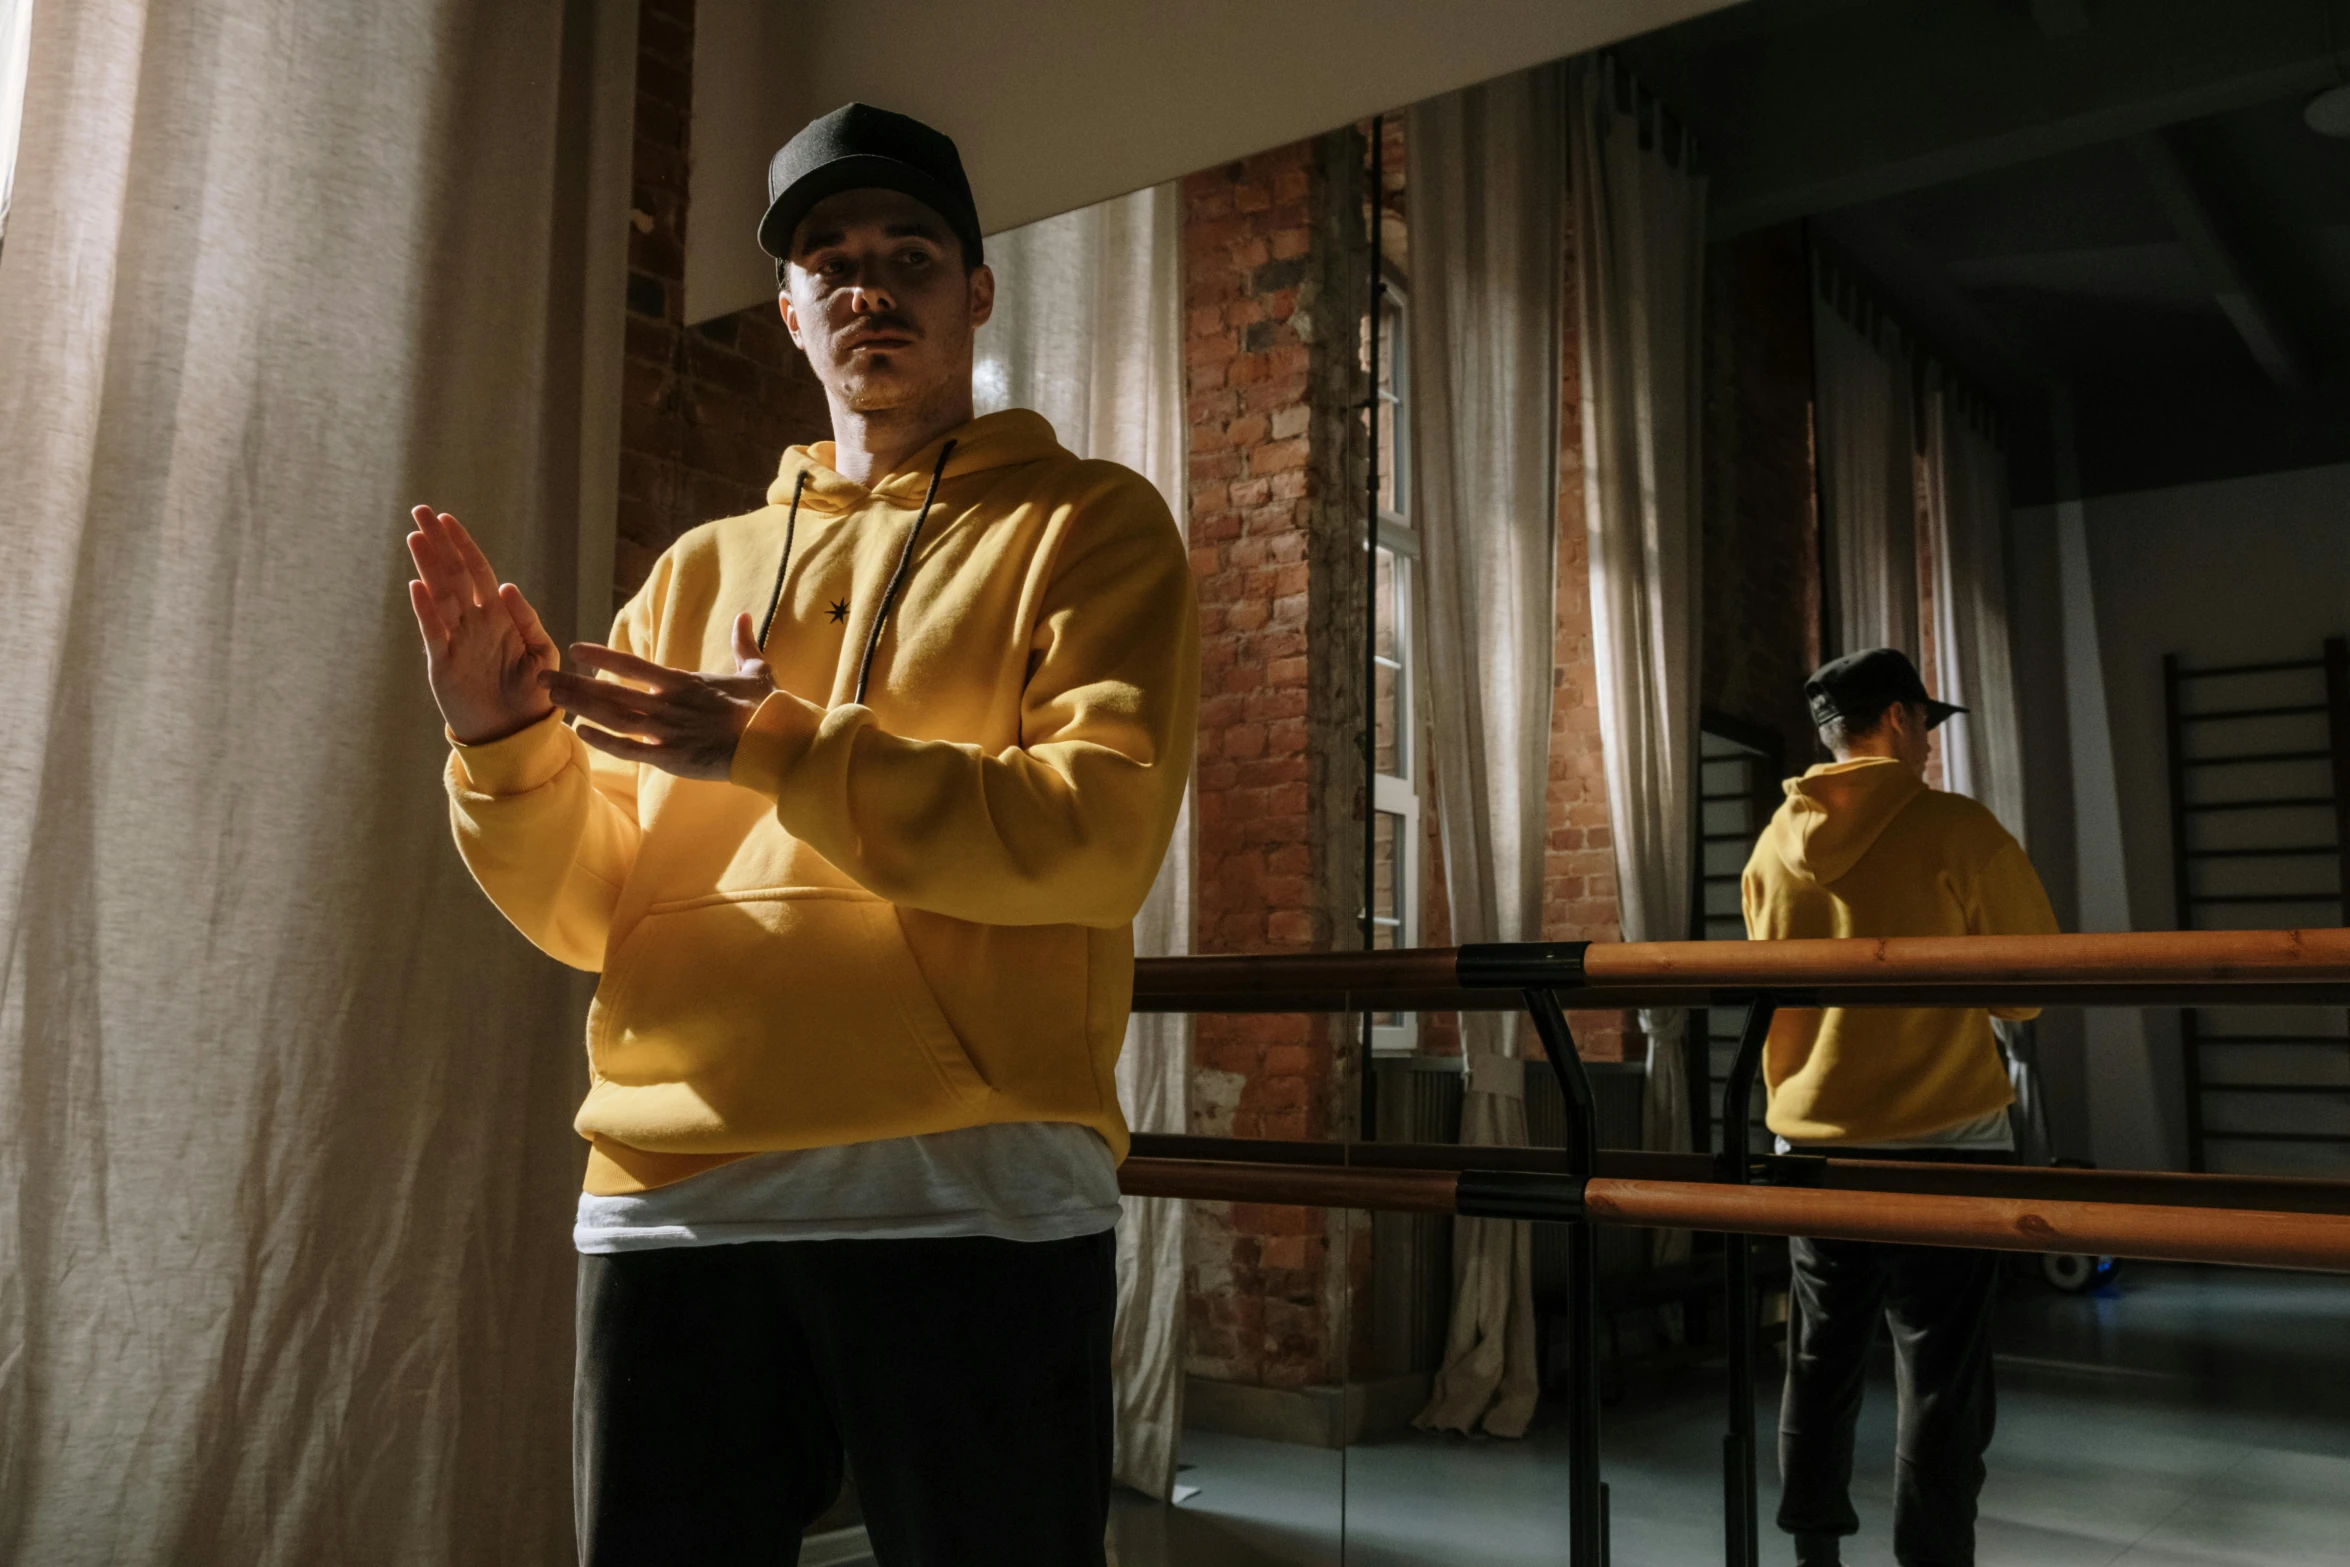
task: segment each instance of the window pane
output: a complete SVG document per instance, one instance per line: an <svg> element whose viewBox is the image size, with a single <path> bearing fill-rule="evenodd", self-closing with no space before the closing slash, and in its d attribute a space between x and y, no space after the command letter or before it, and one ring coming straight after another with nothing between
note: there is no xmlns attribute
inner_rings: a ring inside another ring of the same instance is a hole
<svg viewBox="0 0 2350 1567"><path fill-rule="evenodd" d="M1378 504L1383 514L1402 516L1408 503L1405 480L1407 455L1403 444L1407 434L1401 403L1402 384L1398 354L1403 344L1402 312L1392 301L1382 307L1376 421L1378 449ZM1365 331L1363 353L1368 354L1368 335Z"/></svg>
<svg viewBox="0 0 2350 1567"><path fill-rule="evenodd" d="M1402 943L1402 876L1397 857L1402 820L1396 813L1380 811L1373 814L1374 847L1373 881L1371 905L1373 920L1372 943L1376 950L1392 950ZM1375 1027L1395 1027L1401 1022L1398 1014L1387 1012L1374 1014Z"/></svg>
<svg viewBox="0 0 2350 1567"><path fill-rule="evenodd" d="M1395 947L1401 931L1401 884L1397 855L1400 818L1396 813L1381 811L1374 815L1374 877L1372 902L1375 948L1385 949Z"/></svg>
<svg viewBox="0 0 2350 1567"><path fill-rule="evenodd" d="M1373 707L1375 764L1379 773L1392 777L1404 775L1405 751L1402 716L1401 621L1403 606L1401 600L1402 577L1392 552L1383 548L1374 553L1377 576Z"/></svg>

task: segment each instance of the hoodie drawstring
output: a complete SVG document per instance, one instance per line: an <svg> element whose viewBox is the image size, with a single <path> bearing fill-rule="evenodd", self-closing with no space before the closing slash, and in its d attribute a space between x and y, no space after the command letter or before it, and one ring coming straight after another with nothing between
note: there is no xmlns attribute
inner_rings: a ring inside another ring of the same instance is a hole
<svg viewBox="0 0 2350 1567"><path fill-rule="evenodd" d="M858 705L864 705L872 666L882 629L908 573L927 515L935 500L945 467L958 442L950 438L945 444L936 465L921 508L908 533L896 566L885 590L883 600L869 630L852 699Z"/></svg>
<svg viewBox="0 0 2350 1567"><path fill-rule="evenodd" d="M808 478L808 470L803 467L796 479L787 516L786 538L770 601L758 631L757 646L764 652L769 633L778 610L792 555L797 512Z"/></svg>
<svg viewBox="0 0 2350 1567"><path fill-rule="evenodd" d="M853 699L858 705L864 702L881 631L906 578L921 532L936 498L945 467L958 442L948 439L936 464L920 510L906 538L877 613L871 625L861 659ZM804 467L796 479L789 510L784 548L764 620L759 628L758 645L763 652L779 607L792 556L797 513L809 473Z"/></svg>

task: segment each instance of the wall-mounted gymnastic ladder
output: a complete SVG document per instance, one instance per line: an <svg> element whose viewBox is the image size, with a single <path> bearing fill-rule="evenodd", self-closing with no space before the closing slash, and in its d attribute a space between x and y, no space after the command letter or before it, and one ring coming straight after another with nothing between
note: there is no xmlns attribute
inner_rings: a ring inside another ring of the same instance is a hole
<svg viewBox="0 0 2350 1567"><path fill-rule="evenodd" d="M2188 668L2175 654L2163 659L2175 918L2181 930L2350 919L2350 643L2333 637L2316 657ZM2350 1174L2350 1036L2341 1017L2246 1018L2225 1008L2186 1006L2179 1011L2189 1167L2335 1176Z"/></svg>
<svg viewBox="0 0 2350 1567"><path fill-rule="evenodd" d="M1594 1224L1718 1230L1731 1238L1726 1279L1730 1383L1724 1448L1725 1562L1750 1567L1759 1562L1754 1427L1755 1304L1747 1236L1793 1235L2350 1272L2350 1181L1752 1157L1741 1134L1770 1021L1778 1007L2054 1005L2350 1005L2350 929L1737 943L1538 943L1269 957L1148 959L1137 964L1135 1010L1225 1013L1527 1010L1567 1102L1567 1147L1553 1150L1137 1136L1121 1188L1144 1195L1560 1222L1568 1226L1569 1561L1576 1567L1605 1567L1607 1498L1601 1471ZM1747 1018L1724 1092L1724 1136L1715 1155L1599 1150L1591 1091L1564 1014L1575 1008L1742 1006Z"/></svg>

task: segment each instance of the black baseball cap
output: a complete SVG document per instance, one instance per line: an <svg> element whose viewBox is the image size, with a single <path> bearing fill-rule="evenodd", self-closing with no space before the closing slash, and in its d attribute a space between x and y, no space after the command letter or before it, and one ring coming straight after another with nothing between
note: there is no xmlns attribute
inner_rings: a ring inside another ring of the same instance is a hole
<svg viewBox="0 0 2350 1567"><path fill-rule="evenodd" d="M758 243L780 266L788 257L796 227L814 205L834 194L853 189L889 189L908 195L937 211L961 241L969 265L978 266L984 255L975 203L954 142L948 136L908 116L852 102L808 124L772 156L766 179L770 203L758 227Z"/></svg>
<svg viewBox="0 0 2350 1567"><path fill-rule="evenodd" d="M1871 722L1896 702L1913 702L1925 707L1929 730L1967 709L1931 698L1912 660L1894 648L1874 648L1844 655L1822 666L1806 681L1805 692L1816 727L1840 720Z"/></svg>

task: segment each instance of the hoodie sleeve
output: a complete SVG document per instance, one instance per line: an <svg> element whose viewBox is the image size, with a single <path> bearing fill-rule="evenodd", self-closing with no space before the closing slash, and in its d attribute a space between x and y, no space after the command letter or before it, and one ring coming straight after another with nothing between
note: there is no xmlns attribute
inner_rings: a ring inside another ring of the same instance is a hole
<svg viewBox="0 0 2350 1567"><path fill-rule="evenodd" d="M2060 928L2043 887L2024 850L2010 837L1996 850L1977 877L1974 899L1967 911L1968 935L2035 935L2056 933ZM2022 1022L2039 1016L2040 1007L1991 1007L1993 1017Z"/></svg>
<svg viewBox="0 0 2350 1567"><path fill-rule="evenodd" d="M1040 602L1021 701L1019 744L992 755L971 744L909 739L885 731L864 705L821 708L783 690L766 699L741 740L731 777L774 801L780 825L872 892L896 904L982 924L1122 926L1134 917L1155 878L1188 783L1196 728L1200 641L1192 581L1181 535L1156 492L1138 480L1103 495L1074 520Z"/></svg>
<svg viewBox="0 0 2350 1567"><path fill-rule="evenodd" d="M617 895L636 858L640 834L637 807L638 768L592 750L556 713L513 735L478 747L454 743L445 777L456 844L479 885L522 935L551 956L580 970L601 970ZM650 643L649 618L640 608L653 590L651 585L616 621L609 643L633 653Z"/></svg>

